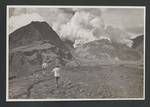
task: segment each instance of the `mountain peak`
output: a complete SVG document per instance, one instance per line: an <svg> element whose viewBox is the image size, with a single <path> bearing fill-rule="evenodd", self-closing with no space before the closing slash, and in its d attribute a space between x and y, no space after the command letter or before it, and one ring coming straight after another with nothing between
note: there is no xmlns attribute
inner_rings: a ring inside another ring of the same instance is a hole
<svg viewBox="0 0 150 107"><path fill-rule="evenodd" d="M48 23L45 22L33 21L31 23L27 25L20 28L9 35L10 39L9 38L10 42L10 48L14 48L16 47L30 44L36 41L41 41L45 40L49 42L49 43L58 47L64 49L65 47L62 41L54 30L50 27Z"/></svg>
<svg viewBox="0 0 150 107"><path fill-rule="evenodd" d="M132 39L133 43L132 47L135 48L142 44L143 44L144 35L140 35Z"/></svg>
<svg viewBox="0 0 150 107"><path fill-rule="evenodd" d="M38 26L38 25L42 25L49 26L50 27L47 22L43 21L33 21L29 24L31 25Z"/></svg>

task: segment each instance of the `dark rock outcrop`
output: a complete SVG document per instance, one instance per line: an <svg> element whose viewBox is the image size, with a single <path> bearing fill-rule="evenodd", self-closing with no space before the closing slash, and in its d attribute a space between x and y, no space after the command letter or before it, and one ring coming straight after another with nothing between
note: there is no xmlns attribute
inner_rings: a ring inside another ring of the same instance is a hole
<svg viewBox="0 0 150 107"><path fill-rule="evenodd" d="M142 46L144 41L143 38L144 40L144 35L139 35L141 36L138 36L132 39L133 43L132 48L136 48L140 46L141 44Z"/></svg>

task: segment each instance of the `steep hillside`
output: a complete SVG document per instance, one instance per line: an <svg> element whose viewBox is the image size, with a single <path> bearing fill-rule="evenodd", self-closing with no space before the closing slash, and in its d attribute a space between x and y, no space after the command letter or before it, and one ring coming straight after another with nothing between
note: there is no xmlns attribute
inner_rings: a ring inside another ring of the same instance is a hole
<svg viewBox="0 0 150 107"><path fill-rule="evenodd" d="M45 22L31 22L30 24L23 27L15 31L9 35L9 62L10 68L9 66L10 72L10 78L20 76L28 75L41 69L41 65L44 61L45 62L49 63L51 68L50 68L51 70L54 65L55 67L55 60L58 59L59 59L61 64L64 65L65 65L66 61L72 58L70 51L64 43L59 37L55 31Z"/></svg>
<svg viewBox="0 0 150 107"><path fill-rule="evenodd" d="M132 39L133 43L132 48L137 48L142 46L139 45L143 45L144 40L142 39L144 39L144 35L139 35L141 36L138 36Z"/></svg>
<svg viewBox="0 0 150 107"><path fill-rule="evenodd" d="M137 37L132 39L133 43L132 48L135 49L143 56L144 50L143 51L144 47L144 35L139 35L141 36L137 36Z"/></svg>
<svg viewBox="0 0 150 107"><path fill-rule="evenodd" d="M25 26L20 28L14 32L9 35L9 40L10 48L14 48L19 46L26 45L30 44L36 41L44 41L44 40L60 48L65 49L66 49L66 48L61 40L55 31L45 22L31 22L31 23Z"/></svg>
<svg viewBox="0 0 150 107"><path fill-rule="evenodd" d="M88 63L88 62L92 64L106 64L119 63L125 61L137 61L143 57L144 56L141 56L139 52L138 51L138 50L131 48L125 45L119 43L115 43L105 39L101 39L103 40L98 40L87 43L82 46L81 46L77 48L76 48L75 52L77 56L78 56L80 61L83 62Z"/></svg>

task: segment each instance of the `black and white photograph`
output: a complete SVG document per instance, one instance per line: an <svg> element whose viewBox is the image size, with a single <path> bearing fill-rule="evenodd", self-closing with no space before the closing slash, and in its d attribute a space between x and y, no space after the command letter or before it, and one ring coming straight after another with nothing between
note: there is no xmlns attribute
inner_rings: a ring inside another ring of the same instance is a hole
<svg viewBox="0 0 150 107"><path fill-rule="evenodd" d="M55 101L98 100L145 100L145 6L62 6L43 6L13 5L7 5L7 56L6 87L6 101Z"/></svg>

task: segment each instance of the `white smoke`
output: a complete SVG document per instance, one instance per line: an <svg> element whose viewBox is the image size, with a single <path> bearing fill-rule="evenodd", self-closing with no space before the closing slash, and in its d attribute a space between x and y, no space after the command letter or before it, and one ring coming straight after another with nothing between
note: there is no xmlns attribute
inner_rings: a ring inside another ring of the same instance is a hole
<svg viewBox="0 0 150 107"><path fill-rule="evenodd" d="M18 8L14 9L13 16L12 15L9 19L9 32L12 32L17 29L28 24L32 21L46 21L57 33L62 39L68 39L74 42L74 47L76 47L85 43L95 40L104 38L114 42L118 42L121 43L126 44L129 46L133 45L132 44L132 42L130 39L130 35L125 32L119 28L107 27L101 16L102 12L101 11L103 10L99 9L93 9L88 8L84 9L75 8L71 9L67 8L68 9L61 8L63 9L55 8L25 8L17 9Z"/></svg>
<svg viewBox="0 0 150 107"><path fill-rule="evenodd" d="M86 9L77 9L74 11L76 11L74 15L68 23L64 25L62 25L60 32L61 39L62 38L66 38L70 40L74 41L74 47L79 46L77 45L81 45L88 42L99 39L99 37L103 36L104 32L104 23L102 19L101 20L100 10L94 11L91 9L92 10Z"/></svg>
<svg viewBox="0 0 150 107"><path fill-rule="evenodd" d="M132 43L131 37L133 36L124 31L118 28L115 28L111 26L108 26L106 30L107 35L113 43L114 42L125 44L130 47L131 47L133 42Z"/></svg>

